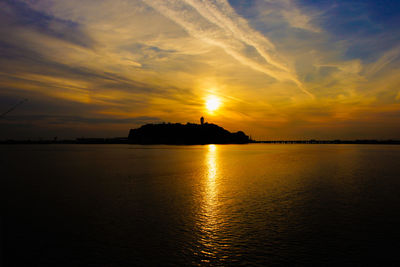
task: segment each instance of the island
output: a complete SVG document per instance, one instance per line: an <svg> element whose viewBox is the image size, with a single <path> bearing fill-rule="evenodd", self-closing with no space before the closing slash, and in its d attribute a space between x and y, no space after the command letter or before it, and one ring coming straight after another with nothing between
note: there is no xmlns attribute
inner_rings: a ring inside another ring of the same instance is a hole
<svg viewBox="0 0 400 267"><path fill-rule="evenodd" d="M243 144L250 143L251 139L244 132L240 131L232 133L215 124L209 123L204 123L204 119L201 117L201 124L189 123L185 124L173 123L147 124L135 129L130 130L128 138L128 142L132 144L173 144L175 145L180 144L184 145L205 144Z"/></svg>

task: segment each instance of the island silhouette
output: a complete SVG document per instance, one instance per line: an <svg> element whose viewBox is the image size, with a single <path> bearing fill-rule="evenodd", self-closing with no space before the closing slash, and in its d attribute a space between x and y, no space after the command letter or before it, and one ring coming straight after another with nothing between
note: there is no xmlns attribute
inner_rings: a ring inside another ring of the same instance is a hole
<svg viewBox="0 0 400 267"><path fill-rule="evenodd" d="M202 144L243 144L250 143L251 139L244 132L240 131L233 133L215 124L209 123L204 123L204 118L200 118L201 124L189 123L185 124L175 123L147 124L135 129L130 130L128 138L128 142L132 144L181 144L185 145Z"/></svg>
<svg viewBox="0 0 400 267"><path fill-rule="evenodd" d="M161 144L184 145L209 144L237 144L258 143L281 144L359 144L382 145L400 145L400 140L386 139L388 140L367 139L345 140L336 139L334 140L319 140L315 139L293 140L255 140L248 136L242 131L232 133L217 125L212 123L207 123L202 116L199 124L193 123L180 124L182 123L169 123L147 124L135 129L130 129L128 136L120 137L110 137L106 138L96 137L82 137L74 139L59 139L57 136L51 139L24 139L26 140L10 139L0 140L0 144L87 144ZM0 118L2 118L18 106L28 100L25 99L0 115Z"/></svg>

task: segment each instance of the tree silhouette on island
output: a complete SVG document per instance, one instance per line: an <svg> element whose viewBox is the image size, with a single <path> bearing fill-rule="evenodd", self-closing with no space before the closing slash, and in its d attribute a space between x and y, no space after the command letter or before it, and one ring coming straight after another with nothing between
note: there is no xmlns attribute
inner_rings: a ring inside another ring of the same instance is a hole
<svg viewBox="0 0 400 267"><path fill-rule="evenodd" d="M175 123L147 124L135 129L130 130L128 138L129 143L136 144L216 144L243 144L250 143L251 139L244 132L240 131L232 133L215 124L204 122L203 116L200 120L201 124L189 123L185 124Z"/></svg>

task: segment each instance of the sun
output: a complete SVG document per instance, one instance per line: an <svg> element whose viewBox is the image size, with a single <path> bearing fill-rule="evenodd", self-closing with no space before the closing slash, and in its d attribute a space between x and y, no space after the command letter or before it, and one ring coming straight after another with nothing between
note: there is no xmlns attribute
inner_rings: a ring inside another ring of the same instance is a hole
<svg viewBox="0 0 400 267"><path fill-rule="evenodd" d="M209 112L213 112L217 110L220 107L221 103L220 99L214 96L211 96L207 98L205 104L206 108Z"/></svg>

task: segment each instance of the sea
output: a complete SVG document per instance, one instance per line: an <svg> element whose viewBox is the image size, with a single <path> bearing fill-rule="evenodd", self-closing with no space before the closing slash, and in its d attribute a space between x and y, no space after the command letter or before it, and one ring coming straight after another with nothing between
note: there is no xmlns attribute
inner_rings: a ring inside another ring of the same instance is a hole
<svg viewBox="0 0 400 267"><path fill-rule="evenodd" d="M263 144L178 146L156 145L74 145L53 144L49 145L0 145L0 167L2 204L1 227L1 254L2 266L344 266L400 266L400 146L392 145L310 144Z"/></svg>

